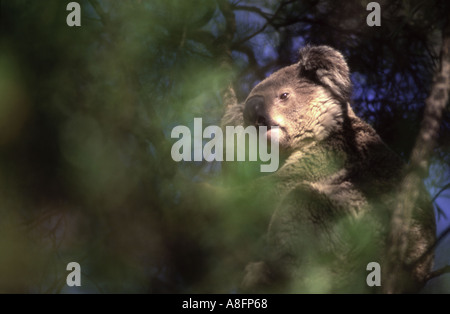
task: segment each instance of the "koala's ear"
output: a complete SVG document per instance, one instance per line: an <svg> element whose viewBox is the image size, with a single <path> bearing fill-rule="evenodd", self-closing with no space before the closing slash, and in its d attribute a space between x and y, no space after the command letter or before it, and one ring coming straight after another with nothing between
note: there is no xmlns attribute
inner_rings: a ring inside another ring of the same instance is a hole
<svg viewBox="0 0 450 314"><path fill-rule="evenodd" d="M299 50L299 61L298 63L301 76L306 77L327 88L341 101L348 102L351 96L352 89L348 66L342 54L336 50L327 46L307 46Z"/></svg>

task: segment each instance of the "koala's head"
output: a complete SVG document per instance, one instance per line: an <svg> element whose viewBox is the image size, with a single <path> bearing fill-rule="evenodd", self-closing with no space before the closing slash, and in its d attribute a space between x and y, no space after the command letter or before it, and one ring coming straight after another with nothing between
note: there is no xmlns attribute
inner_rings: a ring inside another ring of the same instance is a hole
<svg viewBox="0 0 450 314"><path fill-rule="evenodd" d="M306 47L300 50L299 62L281 69L274 73L254 87L246 100L244 110L244 125L267 126L268 130L267 135L269 139L274 130L270 130L270 126L278 126L280 148L286 150L294 149L302 144L306 140L314 140L321 141L342 126L343 114L351 95L351 83L347 63L341 54L332 48L325 46L318 46L314 47Z"/></svg>

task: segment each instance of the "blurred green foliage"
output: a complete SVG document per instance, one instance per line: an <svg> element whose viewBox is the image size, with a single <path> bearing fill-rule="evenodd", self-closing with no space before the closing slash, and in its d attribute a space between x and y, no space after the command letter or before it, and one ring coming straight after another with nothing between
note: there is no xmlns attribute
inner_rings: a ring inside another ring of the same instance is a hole
<svg viewBox="0 0 450 314"><path fill-rule="evenodd" d="M260 213L266 199L244 204L245 191L238 188L233 200L218 202L217 191L204 181L220 174L220 166L203 163L175 163L170 156L172 128L177 125L192 125L194 117L203 117L204 124L219 124L223 108L220 92L232 78L240 100L254 84L276 68L294 61L296 46L293 41L330 43L350 54L349 63L361 73L360 78L376 90L378 81L367 74L374 69L368 60L378 52L371 46L347 40L348 32L326 34L321 27L343 12L330 1L310 1L281 5L277 1L247 2L263 12L278 12L272 23L257 34L258 27L264 20L261 15L236 8L244 3L235 3L236 31L231 49L235 66L232 73L221 67L223 52L220 47L226 27L224 15L215 1L202 0L190 1L137 0L123 1L78 1L82 9L82 27L67 27L67 1L51 0L44 1L1 1L0 74L0 292L72 292L65 284L67 263L74 261L82 265L82 292L231 292L236 290L246 263L259 252L270 213ZM374 109L371 113L379 127L392 127L396 110ZM418 21L411 12L404 27L429 23L434 12L425 11ZM404 114L415 117L408 125L418 126L417 107L412 107ZM272 55L258 56L265 44L278 48ZM423 80L429 80L430 67L419 68ZM398 55L388 52L385 59L398 61ZM314 16L324 24L317 25L310 21ZM341 21L348 22L350 12ZM296 18L300 20L299 25L291 22ZM422 56L428 64L432 58ZM365 16L366 10L354 16Z"/></svg>
<svg viewBox="0 0 450 314"><path fill-rule="evenodd" d="M84 278L82 291L127 292L150 292L181 291L185 289L183 274L177 273L176 263L195 264L198 257L189 257L177 252L184 247L191 254L189 245L179 244L180 240L194 241L191 235L183 236L178 227L180 221L196 219L176 206L179 184L185 184L199 167L185 166L187 173L177 182L178 165L170 158L170 131L173 126L193 122L193 117L203 115L218 120L220 115L218 89L223 79L223 73L211 71L216 65L212 56L200 56L205 49L189 41L182 43L183 25L202 18L202 11L196 7L208 9L213 3L204 1L197 4L160 1L95 2L79 1L82 8L82 27L66 26L66 3L62 1L35 2L31 1L2 2L2 36L0 44L0 94L1 155L0 164L2 254L0 292L59 292L65 284L65 265L72 260L81 263Z"/></svg>

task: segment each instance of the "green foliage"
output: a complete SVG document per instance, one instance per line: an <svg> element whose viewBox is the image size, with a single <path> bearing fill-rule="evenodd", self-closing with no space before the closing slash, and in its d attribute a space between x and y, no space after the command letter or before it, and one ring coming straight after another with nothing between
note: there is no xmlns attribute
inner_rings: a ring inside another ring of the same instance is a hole
<svg viewBox="0 0 450 314"><path fill-rule="evenodd" d="M2 125L0 171L2 216L12 216L14 223L2 217L2 222L10 227L4 229L2 250L11 262L4 264L2 274L11 267L11 274L22 273L13 280L5 279L0 282L0 291L60 292L66 277L65 265L71 260L80 262L86 277L86 291L124 292L131 291L174 291L186 289L183 276L178 273L177 235L187 232L186 241L193 241L190 229L178 230L177 223L186 213L175 211L181 197L176 174L186 172L180 180L190 185L192 175L201 168L194 165L178 165L170 158L170 132L173 125L188 124L197 115L212 117L211 124L220 118L218 88L223 85L224 73L210 70L218 66L204 48L186 36L186 25L201 27L207 22L215 7L205 3L143 2L138 1L102 3L81 1L83 26L71 28L64 23L67 13L64 1L49 1L44 4L30 1L2 3L2 34L0 56L0 120ZM37 263L38 258L45 258L47 267L42 269ZM28 268L40 275L29 277ZM167 219L176 221L175 226L170 226ZM195 215L195 201L190 211ZM185 254L192 254L187 245Z"/></svg>

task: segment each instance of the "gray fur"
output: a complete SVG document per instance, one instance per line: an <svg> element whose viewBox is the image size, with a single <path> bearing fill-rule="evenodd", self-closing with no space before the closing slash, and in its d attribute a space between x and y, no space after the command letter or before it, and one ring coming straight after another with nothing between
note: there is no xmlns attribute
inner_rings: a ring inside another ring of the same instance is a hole
<svg viewBox="0 0 450 314"><path fill-rule="evenodd" d="M267 252L262 261L251 263L247 266L243 284L244 291L287 292L373 292L377 289L367 287L365 279L368 273L365 268L368 262L380 262L383 276L383 269L389 220L396 194L402 175L403 163L383 142L373 128L356 116L350 107L351 85L347 63L340 53L327 46L301 48L299 62L279 70L254 87L245 103L254 97L265 100L258 108L263 114L267 123L281 128L280 149L286 158L280 169L272 175L261 178L256 183L271 187L270 197L274 205L272 217L268 229ZM410 261L419 257L435 240L435 226L433 210L426 191L422 189L420 202L416 205L409 254ZM429 257L412 269L405 269L405 292L415 292L423 285L425 278L431 267L433 258ZM222 121L223 125L261 124L261 122L247 121L243 118L246 103L229 106ZM281 96L284 92L290 94L284 100Z"/></svg>

